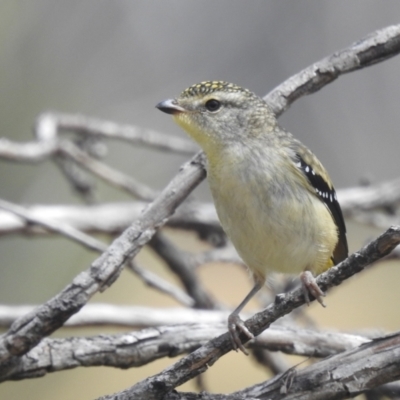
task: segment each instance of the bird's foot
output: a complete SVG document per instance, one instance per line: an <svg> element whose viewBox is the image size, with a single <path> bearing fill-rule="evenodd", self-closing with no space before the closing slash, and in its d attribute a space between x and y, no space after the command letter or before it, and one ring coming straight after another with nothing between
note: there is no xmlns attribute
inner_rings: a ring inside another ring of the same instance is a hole
<svg viewBox="0 0 400 400"><path fill-rule="evenodd" d="M239 336L242 332L250 339L254 339L254 335L249 331L244 322L238 314L232 313L228 318L228 328L233 349L236 351L241 350L245 355L249 354L243 345Z"/></svg>
<svg viewBox="0 0 400 400"><path fill-rule="evenodd" d="M311 303L310 302L310 298L309 296L310 294L324 307L326 307L323 301L322 297L324 297L325 293L320 289L314 277L310 271L304 271L300 276L300 281L301 279L303 293L307 304Z"/></svg>

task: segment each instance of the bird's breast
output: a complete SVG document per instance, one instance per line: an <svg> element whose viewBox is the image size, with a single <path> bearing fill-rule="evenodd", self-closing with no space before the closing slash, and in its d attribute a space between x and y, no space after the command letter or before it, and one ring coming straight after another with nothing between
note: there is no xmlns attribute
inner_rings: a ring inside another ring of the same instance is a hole
<svg viewBox="0 0 400 400"><path fill-rule="evenodd" d="M228 157L224 163L209 163L208 178L218 215L224 230L247 265L258 275L264 278L269 271L289 273L298 273L305 269L321 272L329 261L337 241L337 230L329 212L323 203L315 196L296 182L295 177L289 174L282 164L285 160L273 155L277 159L268 161L256 154L252 154L253 158L244 160L239 157Z"/></svg>

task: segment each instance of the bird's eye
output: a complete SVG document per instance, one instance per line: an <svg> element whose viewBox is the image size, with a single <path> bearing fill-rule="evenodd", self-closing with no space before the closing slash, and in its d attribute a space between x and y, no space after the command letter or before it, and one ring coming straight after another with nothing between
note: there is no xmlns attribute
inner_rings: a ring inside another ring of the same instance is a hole
<svg viewBox="0 0 400 400"><path fill-rule="evenodd" d="M205 104L206 109L211 112L214 112L220 109L221 105L221 103L217 100L213 99L209 99Z"/></svg>

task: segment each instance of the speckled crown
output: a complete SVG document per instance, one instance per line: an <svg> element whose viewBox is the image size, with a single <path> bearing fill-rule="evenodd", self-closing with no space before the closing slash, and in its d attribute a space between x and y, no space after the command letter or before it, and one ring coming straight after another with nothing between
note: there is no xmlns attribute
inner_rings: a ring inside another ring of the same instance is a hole
<svg viewBox="0 0 400 400"><path fill-rule="evenodd" d="M181 93L180 97L187 98L196 96L201 95L206 95L217 91L232 92L241 92L248 95L253 94L247 89L245 89L237 85L223 81L206 81L193 85L186 89Z"/></svg>

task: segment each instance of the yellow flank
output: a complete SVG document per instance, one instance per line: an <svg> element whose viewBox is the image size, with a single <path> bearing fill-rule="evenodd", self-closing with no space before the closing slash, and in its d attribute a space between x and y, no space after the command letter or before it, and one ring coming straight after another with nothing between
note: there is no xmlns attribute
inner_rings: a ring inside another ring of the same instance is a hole
<svg viewBox="0 0 400 400"><path fill-rule="evenodd" d="M174 119L205 151L208 162L208 180L221 224L240 255L259 281L264 281L269 272L274 271L293 274L308 270L318 274L332 266L335 249L340 245L339 259L335 259L336 264L347 256L347 245L343 220L329 176L314 154L289 133L280 128L274 115L263 100L246 89L226 82L210 81L194 85L185 90L179 97L159 104L160 109L173 115Z"/></svg>

